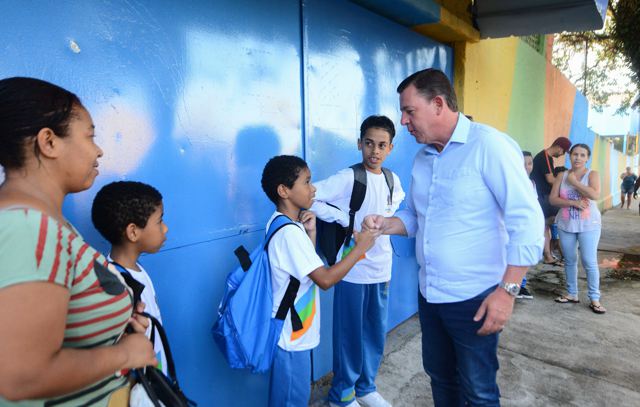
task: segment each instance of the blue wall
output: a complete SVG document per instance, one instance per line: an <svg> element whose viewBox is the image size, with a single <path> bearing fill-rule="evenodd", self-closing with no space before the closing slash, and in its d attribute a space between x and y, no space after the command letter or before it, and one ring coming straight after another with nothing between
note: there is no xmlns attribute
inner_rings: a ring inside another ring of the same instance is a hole
<svg viewBox="0 0 640 407"><path fill-rule="evenodd" d="M436 65L452 76L452 50L344 0L211 1L61 1L57 2L4 0L0 6L3 17L0 76L32 76L49 80L78 93L91 113L96 125L97 141L106 153L100 162L100 176L91 190L70 197L65 203L65 213L92 244L105 251L109 247L90 225L89 213L93 196L102 185L117 179L135 179L155 185L163 194L169 238L161 253L141 259L154 281L184 390L202 405L265 405L268 377L229 370L209 335L226 274L237 265L232 250L240 244L253 248L261 237L265 223L273 209L260 187L260 175L267 158L282 153L302 155L309 161L315 179L322 178L360 159L356 146L359 124L368 114L385 113L399 126L398 99L395 88L401 79L416 70ZM394 237L395 262L390 294L390 329L416 311L417 282L413 240ZM314 378L330 371L331 333L331 289L322 295L322 344L314 353ZM398 129L394 150L387 163L408 187L411 162L417 145L404 129Z"/></svg>
<svg viewBox="0 0 640 407"><path fill-rule="evenodd" d="M362 159L361 153L356 149L360 123L370 114L385 114L393 120L397 128L394 149L385 164L398 174L405 189L409 186L411 165L418 146L412 137L401 127L396 86L407 76L417 70L433 66L452 73L452 52L447 48L348 2L307 1L303 10L304 38L305 145L306 158L313 172L313 178L322 179ZM417 310L418 281L413 239L393 238L394 254L394 275L390 289L389 329L405 320ZM332 305L332 289L321 295L321 346L314 351L314 378L318 378L331 370Z"/></svg>
<svg viewBox="0 0 640 407"><path fill-rule="evenodd" d="M571 140L572 144L582 143L593 147L595 144L595 133L587 127L589 108L588 100L586 98L580 91L576 91L572 120L568 138ZM567 158L564 165L569 169L571 165L569 156L567 153ZM586 165L591 166L591 161L592 157L590 157Z"/></svg>

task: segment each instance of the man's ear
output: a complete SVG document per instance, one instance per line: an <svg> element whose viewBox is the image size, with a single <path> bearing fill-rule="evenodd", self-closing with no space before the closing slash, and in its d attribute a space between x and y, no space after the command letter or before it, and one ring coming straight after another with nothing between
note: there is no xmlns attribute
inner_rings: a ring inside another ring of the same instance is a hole
<svg viewBox="0 0 640 407"><path fill-rule="evenodd" d="M437 113L439 114L441 113L443 108L446 103L446 102L442 96L438 95L431 100L435 103L437 109Z"/></svg>
<svg viewBox="0 0 640 407"><path fill-rule="evenodd" d="M392 151L394 146L393 143L389 143L388 148L390 153Z"/></svg>
<svg viewBox="0 0 640 407"><path fill-rule="evenodd" d="M281 199L286 199L288 198L289 188L288 188L283 184L279 184L277 188L277 192Z"/></svg>
<svg viewBox="0 0 640 407"><path fill-rule="evenodd" d="M362 139L360 138L358 138L357 143L358 150L361 151L362 149Z"/></svg>
<svg viewBox="0 0 640 407"><path fill-rule="evenodd" d="M133 243L137 242L140 236L139 229L134 223L129 223L125 229L125 236L127 240Z"/></svg>
<svg viewBox="0 0 640 407"><path fill-rule="evenodd" d="M60 142L60 138L49 128L44 127L37 134L34 142L36 143L38 150L42 156L49 158L55 158L60 154L57 148Z"/></svg>

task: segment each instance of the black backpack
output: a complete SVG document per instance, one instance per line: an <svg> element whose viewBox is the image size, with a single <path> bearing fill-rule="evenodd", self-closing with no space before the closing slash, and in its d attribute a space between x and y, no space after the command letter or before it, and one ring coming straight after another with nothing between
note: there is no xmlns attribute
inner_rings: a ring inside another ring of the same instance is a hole
<svg viewBox="0 0 640 407"><path fill-rule="evenodd" d="M354 227L354 221L356 212L360 210L365 197L367 185L367 179L366 170L361 162L350 167L354 173L354 182L349 207L349 226L345 228L337 222L327 222L317 219L316 234L317 251L325 257L329 265L335 264L337 254L343 244L349 247ZM394 181L392 172L388 169L383 167L382 171L385 177L386 182L390 192L390 199L393 200ZM334 208L338 208L330 203L326 203Z"/></svg>
<svg viewBox="0 0 640 407"><path fill-rule="evenodd" d="M164 376L163 372L152 366L139 369L134 369L135 374L131 374L135 383L141 383L154 406L159 407L165 406L180 407L198 406L195 402L187 398L180 387L177 377L174 362L166 333L160 322L150 314L144 312L139 314L149 319L152 328L150 342L154 345L156 332L158 333L164 350L167 363L167 370L168 376ZM126 283L133 290L134 305L141 301L141 295L146 286L137 281L129 272L125 267L114 261L110 262L119 270ZM128 332L132 331L128 327Z"/></svg>
<svg viewBox="0 0 640 407"><path fill-rule="evenodd" d="M187 398L180 387L178 382L173 359L166 334L163 327L157 319L149 314L144 312L140 314L149 318L152 327L151 342L154 343L155 332L157 331L161 339L166 356L168 376L164 375L163 372L152 366L140 369L135 369L134 380L142 384L150 400L155 407L189 407L198 406L195 402Z"/></svg>

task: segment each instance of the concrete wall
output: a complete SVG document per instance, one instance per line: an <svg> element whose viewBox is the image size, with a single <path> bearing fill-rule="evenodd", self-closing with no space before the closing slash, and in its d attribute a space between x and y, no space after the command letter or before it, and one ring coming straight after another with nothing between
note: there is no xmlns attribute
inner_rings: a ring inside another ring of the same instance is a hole
<svg viewBox="0 0 640 407"><path fill-rule="evenodd" d="M618 177L627 165L637 167L638 157L625 155L615 150L606 139L601 139L587 127L589 108L588 101L562 73L549 62L548 55L542 55L518 37L457 43L455 53L458 62L463 60L463 66L456 65L456 90L461 96L461 110L478 121L487 123L508 134L516 140L524 150L530 151L534 154L547 147L559 136L566 136L574 143L585 143L593 148L591 168L598 171L601 177L602 187L601 207L605 209L619 203L620 182ZM563 157L556 159L556 165L568 165L568 160Z"/></svg>

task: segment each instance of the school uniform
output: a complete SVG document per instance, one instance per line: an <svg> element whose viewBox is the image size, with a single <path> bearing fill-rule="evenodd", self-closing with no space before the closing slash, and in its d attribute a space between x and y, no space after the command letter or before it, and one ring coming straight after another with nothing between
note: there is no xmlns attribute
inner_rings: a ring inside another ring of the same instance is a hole
<svg viewBox="0 0 640 407"><path fill-rule="evenodd" d="M273 316L275 316L292 276L301 282L293 305L302 321L302 329L294 332L292 328L290 311L285 319L282 332L279 339L271 373L269 399L269 407L292 407L307 406L310 397L311 375L311 350L319 345L320 339L320 307L318 286L308 277L311 272L324 265L301 223L296 222L296 225L287 225L274 234L269 244L268 249L273 295ZM271 217L266 227L267 231L275 216L283 215L276 211Z"/></svg>

